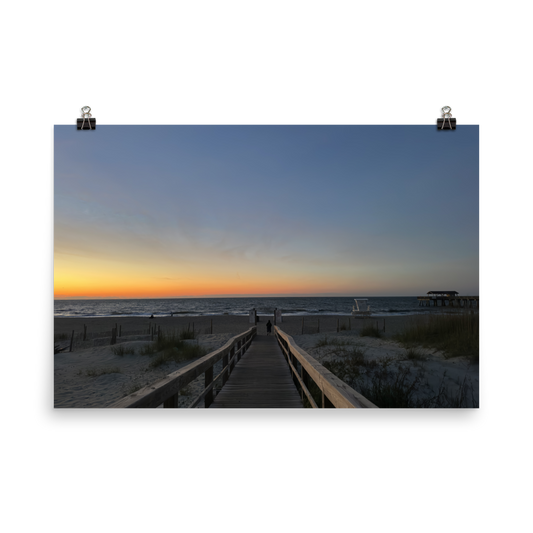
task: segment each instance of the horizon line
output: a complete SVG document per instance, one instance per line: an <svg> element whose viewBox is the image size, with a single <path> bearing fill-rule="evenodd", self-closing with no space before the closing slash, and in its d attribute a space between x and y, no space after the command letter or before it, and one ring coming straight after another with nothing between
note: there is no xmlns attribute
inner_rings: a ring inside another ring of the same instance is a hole
<svg viewBox="0 0 533 533"><path fill-rule="evenodd" d="M320 294L295 294L269 295L261 294L239 295L213 295L191 296L146 297L88 297L82 296L54 297L54 301L83 300L150 300L195 299L224 298L292 298L299 297L303 298L324 297L355 298L407 298L411 297L415 298L419 296L425 296L425 293L413 295L383 295L359 294L354 296L353 294L325 293ZM474 296L475 294L467 291L464 295Z"/></svg>

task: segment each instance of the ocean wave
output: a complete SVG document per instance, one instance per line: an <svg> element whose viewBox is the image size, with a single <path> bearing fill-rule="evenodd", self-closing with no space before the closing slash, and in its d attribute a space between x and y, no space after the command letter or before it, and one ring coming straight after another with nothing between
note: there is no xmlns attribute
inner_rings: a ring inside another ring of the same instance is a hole
<svg viewBox="0 0 533 533"><path fill-rule="evenodd" d="M253 298L216 298L115 300L72 300L68 302L60 300L55 301L55 317L151 317L169 317L171 313L177 317L194 316L213 316L225 314L232 316L247 316L254 307L258 315L271 317L276 309L286 316L330 315L347 316L351 314L354 299L350 297L255 297ZM424 309L419 307L416 297L368 297L372 312L377 315L400 316L404 314L416 314L428 312L428 308Z"/></svg>

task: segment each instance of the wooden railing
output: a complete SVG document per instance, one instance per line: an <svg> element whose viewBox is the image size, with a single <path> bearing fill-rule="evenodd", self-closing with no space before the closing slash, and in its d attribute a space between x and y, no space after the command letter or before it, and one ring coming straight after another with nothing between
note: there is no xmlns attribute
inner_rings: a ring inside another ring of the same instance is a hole
<svg viewBox="0 0 533 533"><path fill-rule="evenodd" d="M202 393L186 407L190 408L197 407L204 399L204 406L208 407L213 402L214 396L213 390L216 383L222 380L222 386L225 384L235 365L246 351L257 333L255 325L247 331L232 338L222 347L179 370L174 372L157 382L147 386L121 399L109 406L111 408L155 408L162 404L167 408L173 408L178 407L178 394L181 389L186 386L199 376L205 373L205 387ZM213 379L214 365L222 359L222 371Z"/></svg>
<svg viewBox="0 0 533 533"><path fill-rule="evenodd" d="M297 345L294 340L276 325L274 329L278 341L290 368L295 384L300 391L303 401L305 396L313 408L319 407L309 389L311 381L317 386L321 393L321 407L350 408L378 408L375 405L332 373Z"/></svg>

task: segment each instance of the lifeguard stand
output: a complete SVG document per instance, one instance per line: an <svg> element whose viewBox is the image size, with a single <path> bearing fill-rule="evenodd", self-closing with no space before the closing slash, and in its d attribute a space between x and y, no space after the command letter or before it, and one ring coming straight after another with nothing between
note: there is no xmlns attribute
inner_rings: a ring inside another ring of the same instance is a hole
<svg viewBox="0 0 533 533"><path fill-rule="evenodd" d="M363 316L368 315L371 313L370 308L370 306L367 299L354 299L355 303L352 310L352 316Z"/></svg>

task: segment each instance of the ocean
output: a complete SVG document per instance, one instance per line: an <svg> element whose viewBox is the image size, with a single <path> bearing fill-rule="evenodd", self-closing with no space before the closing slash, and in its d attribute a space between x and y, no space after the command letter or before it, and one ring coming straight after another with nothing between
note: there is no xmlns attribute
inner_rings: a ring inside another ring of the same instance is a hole
<svg viewBox="0 0 533 533"><path fill-rule="evenodd" d="M355 298L349 297L244 297L240 298L189 298L157 299L108 299L80 300L54 300L54 317L78 317L137 316L141 317L177 315L185 316L230 315L248 315L249 311L255 308L258 315L272 315L275 309L281 309L284 315L350 315ZM417 297L367 297L373 316L394 316L419 314L431 312L429 307L419 307Z"/></svg>

